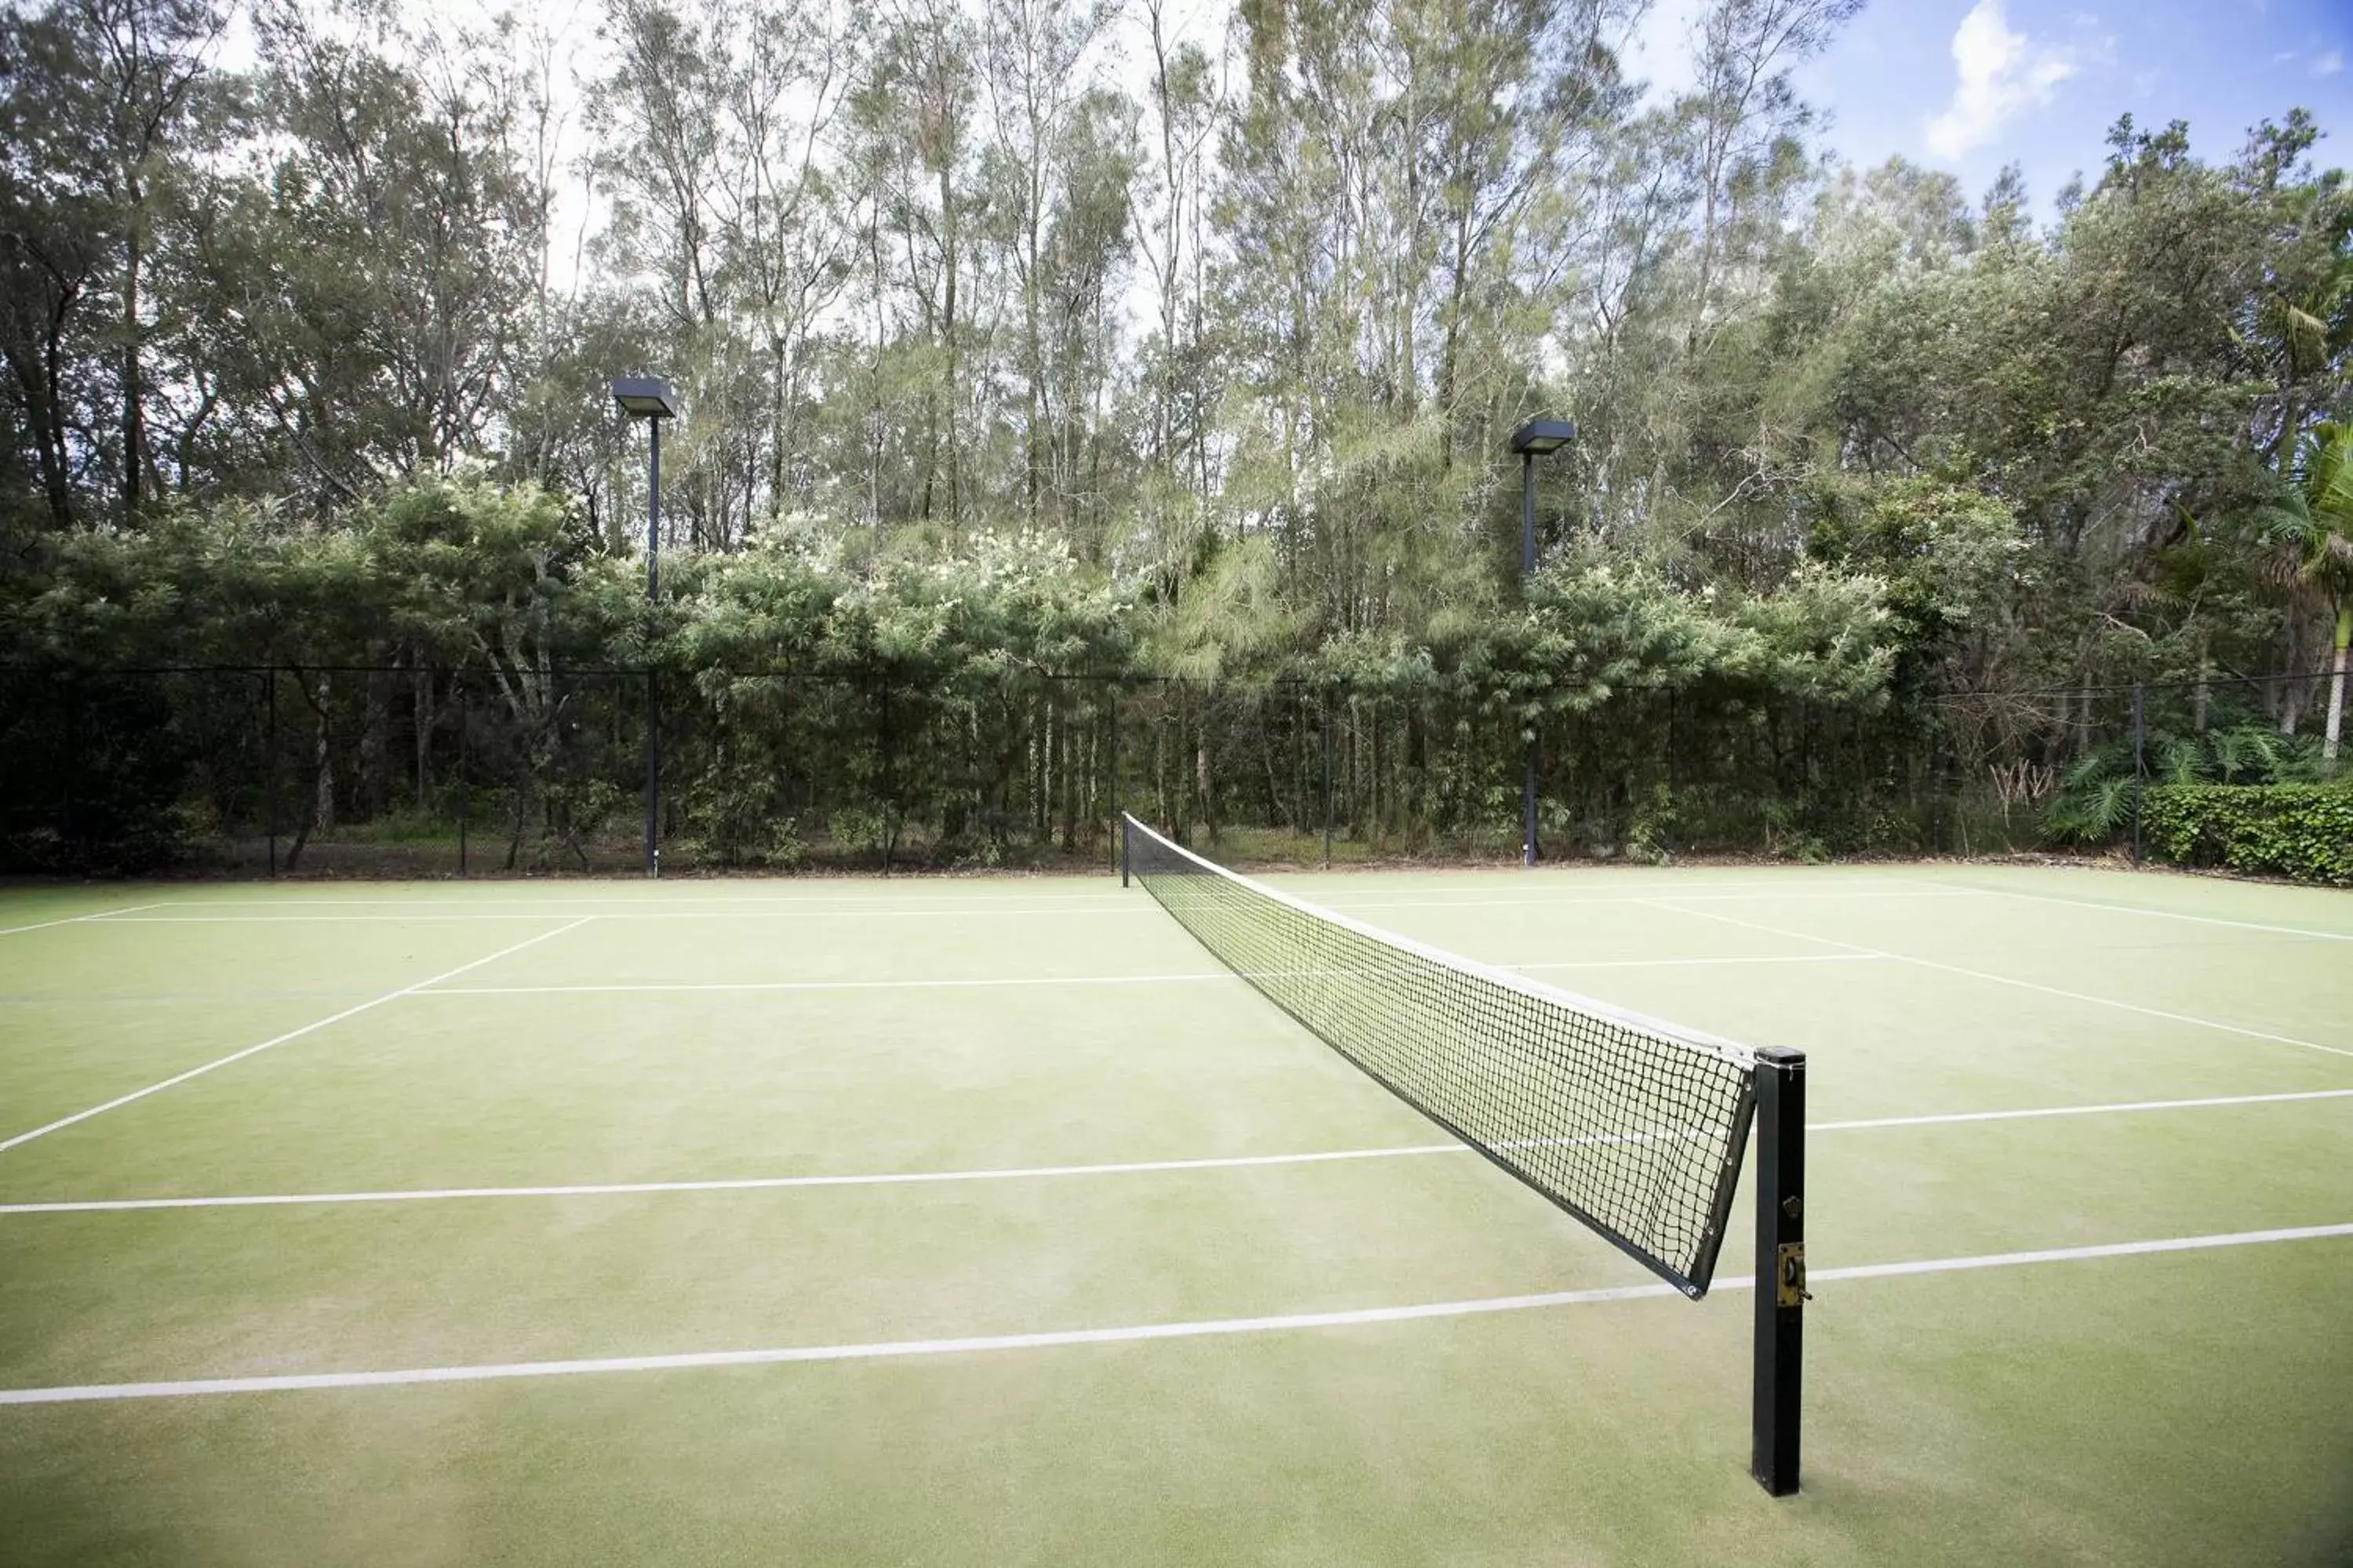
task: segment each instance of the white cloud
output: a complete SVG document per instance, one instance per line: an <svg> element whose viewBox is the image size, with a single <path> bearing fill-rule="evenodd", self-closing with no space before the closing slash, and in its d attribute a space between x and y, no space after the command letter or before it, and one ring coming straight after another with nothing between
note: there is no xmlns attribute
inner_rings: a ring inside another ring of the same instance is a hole
<svg viewBox="0 0 2353 1568"><path fill-rule="evenodd" d="M1656 0L1644 12L1624 51L1629 76L1646 81L1657 100L1664 101L1691 89L1696 83L1697 37L1705 0Z"/></svg>
<svg viewBox="0 0 2353 1568"><path fill-rule="evenodd" d="M2069 51L2037 45L2033 39L2008 28L2000 0L1978 0L1956 30L1951 47L1958 76L1952 103L1946 110L1928 119L1924 129L1929 153L1944 159L1956 159L1991 141L2021 111L2049 102L2059 84L2075 74L2077 68Z"/></svg>
<svg viewBox="0 0 2353 1568"><path fill-rule="evenodd" d="M2337 74L2342 68L2344 61L2342 50L2333 49L2316 58L2312 68L2312 74L2320 77L2327 77Z"/></svg>
<svg viewBox="0 0 2353 1568"><path fill-rule="evenodd" d="M2272 64L2282 64L2291 62L2299 58L2297 51L2292 49L2275 52L2272 57Z"/></svg>

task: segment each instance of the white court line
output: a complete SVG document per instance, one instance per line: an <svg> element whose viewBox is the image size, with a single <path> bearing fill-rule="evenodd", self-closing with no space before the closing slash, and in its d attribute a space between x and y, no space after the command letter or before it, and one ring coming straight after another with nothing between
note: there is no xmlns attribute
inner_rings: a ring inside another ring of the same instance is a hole
<svg viewBox="0 0 2353 1568"><path fill-rule="evenodd" d="M566 917L570 910L533 914L526 912L499 913L438 914L417 916L380 914L248 915L117 915L96 922L111 925L161 924L333 923L538 923Z"/></svg>
<svg viewBox="0 0 2353 1568"><path fill-rule="evenodd" d="M553 913L549 918L581 912L603 913L608 910L695 910L740 905L770 905L814 910L864 902L904 906L911 896L936 892L923 879L899 879L905 892L776 895L645 896L549 894L543 897L368 898L342 896L327 887L315 897L220 897L181 900L174 907L195 910L245 908L471 910L506 908ZM1103 879L1086 878L1092 886L1079 886L1075 876L1068 893L1042 894L1017 891L969 893L962 896L973 902L1025 902L1042 906L1082 902L1125 902L1127 897ZM566 906L594 906L585 910ZM932 907L956 907L952 902Z"/></svg>
<svg viewBox="0 0 2353 1568"><path fill-rule="evenodd" d="M1705 910L1682 910L1683 913L1770 934L1845 949L1852 952L2072 1000L2274 1043L2284 1044L2352 1058L2353 1048L2347 1048L2066 989L1993 973L1767 925ZM1675 905L1661 903L1660 908L1675 909Z"/></svg>
<svg viewBox="0 0 2353 1568"><path fill-rule="evenodd" d="M2330 941L2353 942L2353 933L2325 931L2202 915L2147 907L2126 905L2006 888L1971 888L1976 890L2001 897L2031 900L2115 912Z"/></svg>
<svg viewBox="0 0 2353 1568"><path fill-rule="evenodd" d="M1124 985L1219 983L1251 977L1238 971L1109 975L677 983L594 983L507 986L437 986L417 992L417 995L434 996L764 993ZM1542 962L1498 964L1499 968L1520 971L1728 964L1843 963L1873 962L1865 954L1812 954L1733 958L1683 958Z"/></svg>
<svg viewBox="0 0 2353 1568"><path fill-rule="evenodd" d="M788 906L812 911L860 902L904 907L910 895L934 895L941 886L956 885L952 878L902 879L906 893L710 894L689 897L549 894L545 897L372 898L343 897L323 889L319 897L227 897L184 900L177 907L192 910L284 907L306 909L412 908L462 910L501 905L544 910L555 906L579 905L652 910L694 909L739 904ZM1074 875L1067 880L1068 891L1050 893L1017 890L976 892L965 895L976 902L1023 902L1042 906L1071 905L1085 900L1123 906L1133 901L1132 893L1107 886L1113 871L1108 868L1098 876ZM1755 882L1639 883L1618 889L1603 901L1614 902L1672 892L1734 890L1755 894ZM1494 889L1465 889L1473 896ZM1909 881L1904 885L1915 889L1931 885ZM1774 895L1816 897L1829 894ZM954 903L926 907L955 908ZM1508 875L1497 873L1499 885Z"/></svg>
<svg viewBox="0 0 2353 1568"><path fill-rule="evenodd" d="M1856 899L1949 899L1984 896L1980 890L1972 889L1941 891L1858 889L1801 893L1757 891L1680 893L1669 888L1642 893L1603 896L1549 896L1401 900L1323 900L1318 902L1335 910L1447 909L1596 906L1617 907L1650 904L1662 898L1681 898L1697 901L1759 901L1777 902Z"/></svg>
<svg viewBox="0 0 2353 1568"><path fill-rule="evenodd" d="M70 917L0 929L0 936L54 928L77 923L102 922L112 917L125 915L137 911L164 907L165 901L157 901L114 910L101 910L76 917Z"/></svg>
<svg viewBox="0 0 2353 1568"><path fill-rule="evenodd" d="M1140 914L1154 909L1124 896L1086 893L1010 901L911 905L883 897L865 900L883 907L849 907L851 899L771 900L767 907L744 908L712 900L711 907L633 907L625 900L554 900L551 903L600 903L596 918L609 920L733 921L864 918L872 919ZM507 922L561 918L563 910L543 908L535 914L527 901L514 912L479 912L466 900L329 900L305 905L301 900L277 900L312 910L302 914L133 914L127 910L84 918L109 924L380 923ZM1330 908L1349 910L1467 909L1514 907L1621 907L1651 904L1663 895L1702 901L1778 901L1862 898L1940 899L1984 897L1982 889L1939 891L1861 889L1815 893L1689 893L1671 892L1599 896L1555 896L1401 900L1331 900ZM338 912L346 907L375 908L386 906L435 910L424 913ZM216 900L176 907L209 910L236 901Z"/></svg>
<svg viewBox="0 0 2353 1568"><path fill-rule="evenodd" d="M2207 1098L1915 1115L1808 1123L1808 1132L1866 1130L2153 1111L2334 1100L2353 1098L2353 1088Z"/></svg>
<svg viewBox="0 0 2353 1568"><path fill-rule="evenodd" d="M890 908L765 910L713 909L700 910L663 910L632 913L618 911L591 913L579 918L609 921L724 921L741 923L753 921L986 917L995 919L1046 915L1082 915L1092 919L1157 912L1157 905L1113 902L1085 905L1072 900L1022 906L945 906ZM139 915L112 917L97 922L106 924L387 923L408 924L530 921L563 918L564 911L501 913L216 915L211 916Z"/></svg>
<svg viewBox="0 0 2353 1568"><path fill-rule="evenodd" d="M621 1184L401 1190L360 1193L103 1200L0 1205L0 1215L65 1213L127 1212L160 1209L268 1206L433 1201L476 1198L568 1197L935 1184L1245 1168L1345 1162L1468 1152L1463 1144L1451 1142L1317 1152L943 1172L889 1173Z"/></svg>
<svg viewBox="0 0 2353 1568"><path fill-rule="evenodd" d="M1462 1142L1450 1142L1323 1152L960 1171L861 1173L672 1181L299 1194L51 1201L0 1204L0 1216L63 1214L445 1201L486 1198L557 1198L957 1183L1289 1166L1472 1152ZM1810 1123L1807 1131L1814 1133L2347 1099L2353 1099L2353 1088L2227 1097L1930 1114ZM1637 1140L1581 1140L1587 1143Z"/></svg>
<svg viewBox="0 0 2353 1568"><path fill-rule="evenodd" d="M873 990L1078 986L1215 983L1245 978L1232 971L1104 976L1061 976L765 982L659 983L625 983L477 987L437 986L414 993L418 995L441 996L535 995L585 994L784 993Z"/></svg>
<svg viewBox="0 0 2353 1568"><path fill-rule="evenodd" d="M550 1361L0 1390L0 1406L496 1381L525 1378L923 1357L1382 1325L1683 1295L1673 1285L1651 1284L1316 1312L1026 1333ZM2082 1246L2072 1247L1810 1269L1808 1283L1816 1284L2221 1248L2353 1236L2353 1223ZM1754 1289L1751 1278L1715 1280L1718 1290Z"/></svg>
<svg viewBox="0 0 2353 1568"><path fill-rule="evenodd" d="M1532 971L1555 970L1662 967L1700 965L1848 963L1879 962L1878 955L1859 953L1567 961L1505 963L1498 967Z"/></svg>
<svg viewBox="0 0 2353 1568"><path fill-rule="evenodd" d="M100 1104L0 1141L0 1152L181 1084L275 1047L295 1040L316 1031L578 928L597 917L586 916L450 970L364 1002L342 1011Z"/></svg>

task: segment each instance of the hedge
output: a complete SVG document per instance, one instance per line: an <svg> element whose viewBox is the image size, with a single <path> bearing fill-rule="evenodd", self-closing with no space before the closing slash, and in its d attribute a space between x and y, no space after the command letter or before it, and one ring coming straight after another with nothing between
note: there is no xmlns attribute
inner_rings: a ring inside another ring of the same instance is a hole
<svg viewBox="0 0 2353 1568"><path fill-rule="evenodd" d="M2142 825L2145 845L2158 857L2182 864L2220 867L2335 885L2353 885L2353 784L2290 784L2265 785L2184 784L2150 786L2142 802Z"/></svg>

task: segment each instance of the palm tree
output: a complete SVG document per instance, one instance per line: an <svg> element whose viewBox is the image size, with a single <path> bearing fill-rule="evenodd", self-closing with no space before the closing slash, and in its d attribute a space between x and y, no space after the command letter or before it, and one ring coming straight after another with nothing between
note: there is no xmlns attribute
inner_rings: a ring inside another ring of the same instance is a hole
<svg viewBox="0 0 2353 1568"><path fill-rule="evenodd" d="M2330 694L2327 711L2323 759L2333 770L2340 747L2349 645L2353 645L2353 424L2325 420L2312 426L2298 443L2286 504L2270 511L2274 579L2316 600L2334 619Z"/></svg>

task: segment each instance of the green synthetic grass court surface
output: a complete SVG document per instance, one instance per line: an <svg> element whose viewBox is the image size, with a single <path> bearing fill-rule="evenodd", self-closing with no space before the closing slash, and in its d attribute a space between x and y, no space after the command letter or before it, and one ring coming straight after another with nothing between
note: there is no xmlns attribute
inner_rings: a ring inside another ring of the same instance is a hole
<svg viewBox="0 0 2353 1568"><path fill-rule="evenodd" d="M1719 1035L1810 1052L1811 1122L1805 1494L1776 1502L1747 1479L1747 1194L1708 1300L1512 1300L1650 1282L1631 1262L1405 1109L1217 965L1143 893L1113 879L89 888L0 896L0 1563L2324 1563L2353 1554L2353 899L2340 893L2089 870L1942 868L1497 871L1282 877L1282 886L1395 930ZM675 1357L815 1349L818 1357L680 1365ZM778 1184L793 1177L971 1174L971 1180ZM1369 1310L1469 1302L1497 1310L1382 1317ZM1242 1320L1240 1332L1128 1332Z"/></svg>

